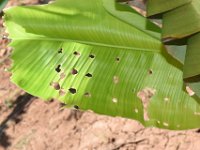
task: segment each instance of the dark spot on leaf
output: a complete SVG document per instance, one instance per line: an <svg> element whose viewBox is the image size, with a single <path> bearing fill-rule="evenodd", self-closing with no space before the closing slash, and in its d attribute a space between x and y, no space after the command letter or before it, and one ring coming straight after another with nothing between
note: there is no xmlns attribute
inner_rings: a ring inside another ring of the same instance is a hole
<svg viewBox="0 0 200 150"><path fill-rule="evenodd" d="M76 51L73 53L75 56L80 56L80 53Z"/></svg>
<svg viewBox="0 0 200 150"><path fill-rule="evenodd" d="M61 67L60 69L61 65L58 65L55 70L55 71L59 73L61 71Z"/></svg>
<svg viewBox="0 0 200 150"><path fill-rule="evenodd" d="M120 60L120 58L118 56L116 59L116 62L119 62Z"/></svg>
<svg viewBox="0 0 200 150"><path fill-rule="evenodd" d="M78 110L79 108L79 106L75 105L74 104L74 108Z"/></svg>
<svg viewBox="0 0 200 150"><path fill-rule="evenodd" d="M91 78L93 75L89 73L88 73L84 76Z"/></svg>
<svg viewBox="0 0 200 150"><path fill-rule="evenodd" d="M72 75L74 75L78 74L78 71L77 70L73 68L71 72Z"/></svg>
<svg viewBox="0 0 200 150"><path fill-rule="evenodd" d="M57 82L52 82L50 85L56 90L60 90L60 84Z"/></svg>
<svg viewBox="0 0 200 150"><path fill-rule="evenodd" d="M87 92L83 95L86 97L91 97L91 94L88 92Z"/></svg>
<svg viewBox="0 0 200 150"><path fill-rule="evenodd" d="M91 54L88 56L93 59L94 57L95 59L95 55Z"/></svg>
<svg viewBox="0 0 200 150"><path fill-rule="evenodd" d="M75 88L70 88L69 91L71 94L75 94L77 92Z"/></svg>
<svg viewBox="0 0 200 150"><path fill-rule="evenodd" d="M62 53L63 51L63 49L61 47L58 51L58 53Z"/></svg>
<svg viewBox="0 0 200 150"><path fill-rule="evenodd" d="M153 72L150 68L148 71L149 76L150 75L154 74L153 73Z"/></svg>

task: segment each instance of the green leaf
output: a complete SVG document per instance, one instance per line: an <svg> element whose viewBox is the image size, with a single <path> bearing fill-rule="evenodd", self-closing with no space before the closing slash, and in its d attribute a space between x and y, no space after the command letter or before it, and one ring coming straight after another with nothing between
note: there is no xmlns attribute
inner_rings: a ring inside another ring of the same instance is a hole
<svg viewBox="0 0 200 150"><path fill-rule="evenodd" d="M58 0L52 4L40 6L18 7L7 10L4 19L11 38L13 39L11 45L14 49L12 56L13 61L12 74L12 81L29 93L47 100L53 98L55 98L63 102L68 106L74 106L78 107L82 110L91 110L97 113L116 116L131 118L139 121L146 126L156 126L161 128L174 129L186 129L199 127L200 121L200 107L198 102L195 98L191 97L183 90L182 74L181 66L165 52L165 48L160 41L159 29L143 17L125 5L116 5L112 2L108 3L104 0L79 0L75 1L71 0ZM151 31L143 25L151 24Z"/></svg>
<svg viewBox="0 0 200 150"><path fill-rule="evenodd" d="M0 5L0 11L2 11L2 10L6 5L8 2L8 0L1 0Z"/></svg>
<svg viewBox="0 0 200 150"><path fill-rule="evenodd" d="M191 2L193 0L148 0L147 3L147 12L148 16L150 16L165 12L176 8Z"/></svg>
<svg viewBox="0 0 200 150"><path fill-rule="evenodd" d="M189 78L194 77L200 75L200 50L199 52L200 48L200 33L195 35L190 38L189 38L188 42L188 46L186 56L184 67L184 78Z"/></svg>
<svg viewBox="0 0 200 150"><path fill-rule="evenodd" d="M167 50L170 55L182 64L184 64L186 53L187 46L185 45L179 45L181 46L177 45L165 45Z"/></svg>
<svg viewBox="0 0 200 150"><path fill-rule="evenodd" d="M192 2L177 8L174 10L167 12L163 15L163 38L166 39L178 39L189 36L200 31L200 1L198 0L192 0Z"/></svg>

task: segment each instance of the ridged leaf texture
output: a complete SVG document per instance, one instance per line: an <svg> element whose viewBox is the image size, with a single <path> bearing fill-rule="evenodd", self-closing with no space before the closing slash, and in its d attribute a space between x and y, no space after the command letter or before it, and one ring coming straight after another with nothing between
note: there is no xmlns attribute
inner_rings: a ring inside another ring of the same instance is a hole
<svg viewBox="0 0 200 150"><path fill-rule="evenodd" d="M199 127L200 121L200 108L198 99L194 97L189 96L181 79L183 74L181 64L171 57L170 57L161 41L161 29L132 9L128 5L115 3L115 0L58 0L50 4L39 6L17 7L6 10L4 18L6 27L13 42L9 45L14 48L12 56L13 61L12 72L12 81L29 93L47 100L55 98L66 104L67 107L74 107L83 110L91 110L97 113L113 116L119 116L134 119L140 121L143 125L169 129L187 129Z"/></svg>
<svg viewBox="0 0 200 150"><path fill-rule="evenodd" d="M165 5L162 6L168 8L168 11L164 12L157 11L154 15L157 15L161 13L163 21L162 20L163 24L162 35L163 40L172 43L172 42L178 44L178 46L176 45L170 45L168 50L171 55L182 63L184 64L183 71L183 78L188 85L193 89L198 97L200 97L200 77L199 79L200 73L200 37L200 1L198 0L191 0L189 1L182 1L180 2L185 4L184 5L180 5L179 1L174 1L170 5L164 6ZM156 9L154 8L160 8L159 1L161 0L155 0L153 1L149 0L148 3L148 11L150 12L154 10ZM176 41L182 41L181 43ZM174 7L175 5L179 7ZM151 15L153 14L148 14Z"/></svg>

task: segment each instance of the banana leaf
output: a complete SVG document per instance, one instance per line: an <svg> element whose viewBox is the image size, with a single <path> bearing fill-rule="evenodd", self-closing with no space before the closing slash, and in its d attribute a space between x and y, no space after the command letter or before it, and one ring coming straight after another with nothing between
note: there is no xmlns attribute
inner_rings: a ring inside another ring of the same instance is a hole
<svg viewBox="0 0 200 150"><path fill-rule="evenodd" d="M147 3L147 14L148 16L152 16L158 14L171 10L186 4L192 2L192 0L148 0Z"/></svg>
<svg viewBox="0 0 200 150"><path fill-rule="evenodd" d="M190 34L194 34L200 32L200 1L198 0L192 0L192 2L175 9L170 11L163 14L163 30L162 28L163 34L163 39L180 39L192 35Z"/></svg>
<svg viewBox="0 0 200 150"><path fill-rule="evenodd" d="M184 83L181 79L183 75L182 69L182 65L169 55L161 41L161 37L160 28L153 24L148 20L126 5L122 4L116 4L114 0L110 1L102 0L79 0L75 1L71 0L57 0L50 4L41 6L15 7L6 10L4 18L9 36L12 40L10 46L14 48L12 56L13 61L12 70L12 81L20 87L29 93L47 100L54 98L66 104L66 107L74 107L83 110L91 110L97 113L113 116L119 116L134 119L139 121L145 126L157 126L155 127L177 130L198 128L200 123L200 110L199 99L189 96L184 87Z"/></svg>

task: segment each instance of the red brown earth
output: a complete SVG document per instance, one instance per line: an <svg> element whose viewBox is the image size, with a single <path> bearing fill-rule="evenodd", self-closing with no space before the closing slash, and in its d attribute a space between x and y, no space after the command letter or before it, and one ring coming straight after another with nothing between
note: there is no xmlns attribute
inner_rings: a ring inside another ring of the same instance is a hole
<svg viewBox="0 0 200 150"><path fill-rule="evenodd" d="M105 116L101 116L90 112L82 112L75 110L61 109L61 104L55 101L45 102L37 98L30 96L18 88L10 82L10 74L7 70L11 63L9 57L11 49L7 47L8 40L2 39L0 42L0 149L5 150L200 150L200 130L179 131L171 131L152 128L145 128L139 123L135 121L121 118L114 118ZM37 4L39 0L10 0L8 6L16 5ZM2 24L2 20L1 23L0 29L2 37L4 34Z"/></svg>

